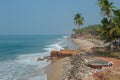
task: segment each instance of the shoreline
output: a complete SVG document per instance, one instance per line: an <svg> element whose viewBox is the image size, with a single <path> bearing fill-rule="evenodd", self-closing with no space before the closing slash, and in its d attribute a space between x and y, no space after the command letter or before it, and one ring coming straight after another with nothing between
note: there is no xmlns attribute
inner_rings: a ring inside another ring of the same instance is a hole
<svg viewBox="0 0 120 80"><path fill-rule="evenodd" d="M60 58L56 59L52 62L45 68L45 72L47 75L47 80L80 80L78 79L85 80L97 80L95 79L101 80L101 76L100 78L99 75L103 75L103 78L109 78L111 80L118 80L120 77L119 78L120 72L119 74L120 68L119 69L120 64L120 60L114 59L115 58L111 58L107 57L109 58L101 57L99 56L94 53L93 54L92 48L95 47L102 47L104 46L102 42L103 41L98 40L86 39L82 40L84 39L70 39L72 43L73 43L79 47L76 49L74 49L79 51L78 54L70 57ZM90 67L85 64L88 62L95 61L97 60L101 60L109 62L113 62L113 66L106 67L99 69L95 69ZM111 76L112 73L113 73L115 74Z"/></svg>
<svg viewBox="0 0 120 80"><path fill-rule="evenodd" d="M71 60L67 57L65 58L56 59L55 62L51 62L48 66L45 67L45 74L47 74L47 80L61 80L62 79L64 75L64 70L63 72L64 68L64 64L68 62L67 61ZM78 46L77 50L79 50L85 52L89 52L90 51L91 53L91 48L95 46L94 43L91 42L87 40L79 39L71 39L71 43L72 43Z"/></svg>
<svg viewBox="0 0 120 80"><path fill-rule="evenodd" d="M69 60L69 57L64 57L66 58L55 59L55 62L52 62L45 67L45 73L47 76L47 80L61 80L61 79L63 75L64 70L63 72L64 69L63 68L64 63L68 60Z"/></svg>
<svg viewBox="0 0 120 80"><path fill-rule="evenodd" d="M91 47L92 49L95 45L95 44L86 39L82 40L84 39L72 39L72 42L80 47L78 49L86 52L87 51L91 51Z"/></svg>

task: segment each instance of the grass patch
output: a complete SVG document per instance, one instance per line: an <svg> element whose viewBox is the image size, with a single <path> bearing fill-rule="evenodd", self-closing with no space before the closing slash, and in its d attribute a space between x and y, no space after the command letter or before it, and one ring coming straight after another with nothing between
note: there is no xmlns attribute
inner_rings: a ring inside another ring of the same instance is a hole
<svg viewBox="0 0 120 80"><path fill-rule="evenodd" d="M120 55L117 55L112 52L97 52L97 54L101 55L99 56L110 57L120 59Z"/></svg>
<svg viewBox="0 0 120 80"><path fill-rule="evenodd" d="M120 59L120 51L114 51L106 50L106 48L101 48L103 49L99 48L97 48L99 49L95 52L101 56L108 57L110 57Z"/></svg>
<svg viewBox="0 0 120 80"><path fill-rule="evenodd" d="M110 52L106 52L98 51L97 53L102 56L109 56L110 54Z"/></svg>

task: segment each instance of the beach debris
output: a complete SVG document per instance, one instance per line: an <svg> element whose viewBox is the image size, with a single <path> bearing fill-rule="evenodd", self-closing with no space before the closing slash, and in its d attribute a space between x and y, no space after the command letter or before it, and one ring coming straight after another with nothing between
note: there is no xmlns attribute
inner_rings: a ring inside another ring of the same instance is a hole
<svg viewBox="0 0 120 80"><path fill-rule="evenodd" d="M90 59L91 61L91 55L83 53L82 53L75 55L71 57L70 58L69 62L67 62L64 66L64 70L63 79L61 80L95 80L92 75L93 71L94 72L92 68L86 65L86 61L87 63Z"/></svg>
<svg viewBox="0 0 120 80"><path fill-rule="evenodd" d="M51 58L57 58L55 57L60 58L72 56L78 53L77 52L76 50L62 50L56 51L58 50L54 50L52 51L51 52Z"/></svg>
<svg viewBox="0 0 120 80"><path fill-rule="evenodd" d="M37 60L38 61L49 60L47 61L51 60L51 57L50 56L46 56L42 58L40 57L38 57Z"/></svg>

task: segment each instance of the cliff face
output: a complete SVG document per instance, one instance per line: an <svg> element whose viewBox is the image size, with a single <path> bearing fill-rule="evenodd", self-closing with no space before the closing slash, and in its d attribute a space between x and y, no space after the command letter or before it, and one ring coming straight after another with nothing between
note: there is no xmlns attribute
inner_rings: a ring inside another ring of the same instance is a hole
<svg viewBox="0 0 120 80"><path fill-rule="evenodd" d="M78 53L74 50L62 50L58 51L54 50L52 51L51 52L51 58L58 57L56 58L61 58L65 57L72 56Z"/></svg>

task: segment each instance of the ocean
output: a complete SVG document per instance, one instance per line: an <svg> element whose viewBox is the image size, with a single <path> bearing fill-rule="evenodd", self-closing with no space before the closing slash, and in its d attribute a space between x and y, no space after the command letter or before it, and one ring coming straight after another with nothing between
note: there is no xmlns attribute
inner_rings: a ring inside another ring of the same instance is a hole
<svg viewBox="0 0 120 80"><path fill-rule="evenodd" d="M47 76L42 69L50 63L50 62L45 60L43 61L37 61L37 58L40 57L49 56L51 50L59 50L65 48L75 48L74 46L67 37L68 36L58 35L0 35L0 80L47 80Z"/></svg>

